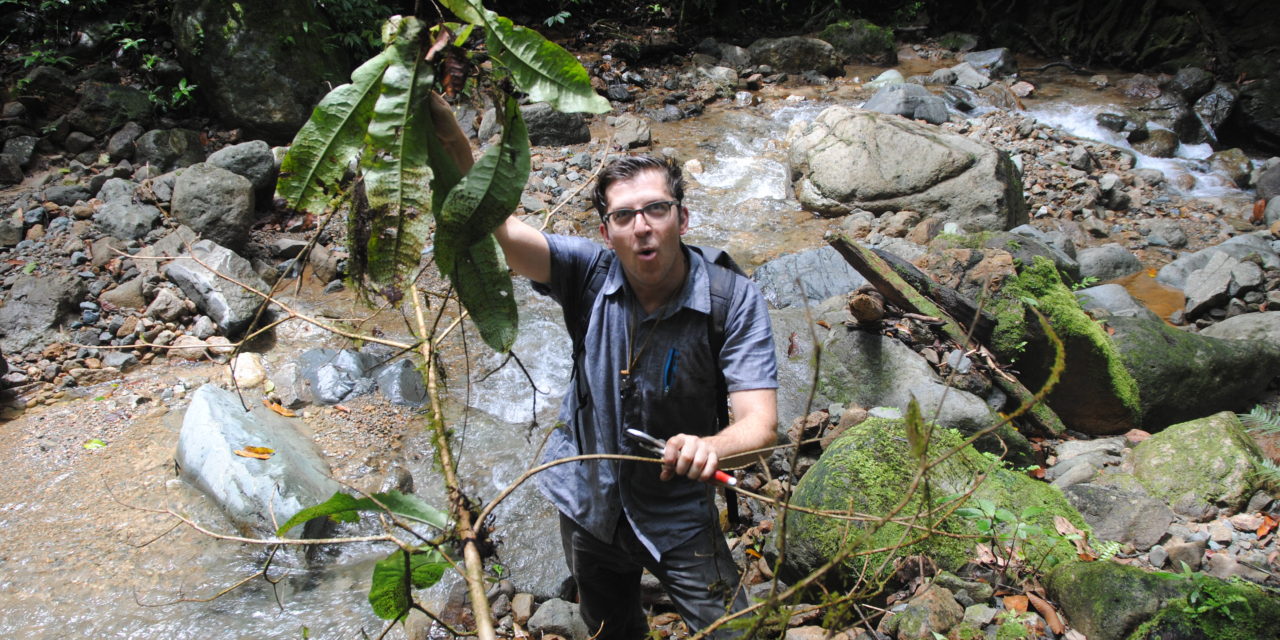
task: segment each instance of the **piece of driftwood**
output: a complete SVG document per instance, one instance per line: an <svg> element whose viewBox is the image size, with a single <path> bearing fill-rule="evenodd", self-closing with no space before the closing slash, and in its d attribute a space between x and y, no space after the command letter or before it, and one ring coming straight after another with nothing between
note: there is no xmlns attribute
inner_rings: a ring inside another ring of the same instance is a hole
<svg viewBox="0 0 1280 640"><path fill-rule="evenodd" d="M960 345L965 345L971 340L963 325L956 321L949 311L924 294L898 272L881 254L858 244L837 233L827 235L827 242L834 248L889 301L906 312L922 314L943 319L942 330L952 340ZM1059 435L1066 428L1056 414L1043 401L1035 405L1025 416L1036 428L1048 434ZM1035 395L1018 381L1004 376L992 376L993 383L1007 395L1020 404L1030 401ZM980 330L974 330L973 339L980 343L986 341L978 336ZM925 280L929 278L912 266L911 270ZM933 288L925 286L926 290L945 289L936 283ZM976 308L969 317L982 317ZM906 262L894 256L898 262Z"/></svg>
<svg viewBox="0 0 1280 640"><path fill-rule="evenodd" d="M976 341L985 343L989 341L995 326L995 320L990 314L981 310L975 301L955 290L934 281L914 265L898 256L885 251L869 248L870 252L877 256L916 291L936 303L967 332L973 330ZM864 273L864 277L879 289L882 282L873 281L871 275ZM889 293L884 293L891 303L898 304ZM851 261L849 262L857 269L858 265Z"/></svg>
<svg viewBox="0 0 1280 640"><path fill-rule="evenodd" d="M870 325L880 322L885 315L884 298L875 288L869 285L864 285L849 295L848 308L855 321L860 325Z"/></svg>

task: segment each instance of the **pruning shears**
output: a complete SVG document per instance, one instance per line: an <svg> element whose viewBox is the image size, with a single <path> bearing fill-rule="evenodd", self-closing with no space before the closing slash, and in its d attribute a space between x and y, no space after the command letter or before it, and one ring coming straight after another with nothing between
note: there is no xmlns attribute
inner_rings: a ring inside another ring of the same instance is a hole
<svg viewBox="0 0 1280 640"><path fill-rule="evenodd" d="M642 448L660 458L663 456L667 442L637 429L630 428L625 430L625 434L634 441ZM714 474L713 479L717 483L729 486L737 486L737 480L734 476L722 470L717 469Z"/></svg>

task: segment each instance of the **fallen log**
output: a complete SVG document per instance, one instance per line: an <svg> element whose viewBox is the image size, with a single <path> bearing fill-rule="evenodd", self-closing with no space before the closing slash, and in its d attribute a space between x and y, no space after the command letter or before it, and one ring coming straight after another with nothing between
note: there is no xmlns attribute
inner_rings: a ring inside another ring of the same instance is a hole
<svg viewBox="0 0 1280 640"><path fill-rule="evenodd" d="M852 241L837 233L829 233L826 239L850 264L890 302L905 311L943 319L941 327L945 335L959 345L968 345L972 340L981 343L986 341L980 337L984 323L990 323L984 335L988 338L995 323L972 303L964 303L958 293L935 283L912 265L908 271L916 274L911 280L924 281L919 289L901 275L885 256L892 255L871 250ZM1066 428L1057 415L1044 402L1040 402L1024 415L1034 428L1046 434L1057 436ZM1035 395L1020 382L1005 376L992 376L993 383L1019 404L1028 403ZM952 308L969 313L968 317L977 319L969 332L948 310L928 296L921 293L921 289L933 292L946 290L955 295L947 300ZM895 256L891 259L901 264L909 264Z"/></svg>

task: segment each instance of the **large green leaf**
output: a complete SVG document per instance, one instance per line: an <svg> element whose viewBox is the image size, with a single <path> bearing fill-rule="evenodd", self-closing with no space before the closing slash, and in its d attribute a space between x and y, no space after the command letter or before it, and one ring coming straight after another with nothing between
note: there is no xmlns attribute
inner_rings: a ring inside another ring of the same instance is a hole
<svg viewBox="0 0 1280 640"><path fill-rule="evenodd" d="M414 588L422 589L434 585L442 576L445 570L450 566L442 554L433 549L416 551L409 555L407 563L404 550L398 550L377 563L373 571L368 600L376 615L384 619L392 620L398 619L407 612L410 606L410 596L408 586L411 581ZM410 573L406 577L406 568Z"/></svg>
<svg viewBox="0 0 1280 640"><path fill-rule="evenodd" d="M610 102L597 94L591 86L589 74L574 56L533 30L515 24L509 19L483 8L478 0L441 0L462 21L485 26L487 47L494 61L509 70L517 87L528 94L533 102L549 102L557 111L603 113L611 109Z"/></svg>
<svg viewBox="0 0 1280 640"><path fill-rule="evenodd" d="M434 134L426 104L434 76L432 66L422 61L420 42L423 26L416 18L409 17L387 23L400 27L390 34L387 54L393 59L382 76L381 91L374 107L362 163L368 210L358 209L359 214L368 216L366 232L352 234L356 238L367 239L367 247L353 247L353 252L367 249L368 276L376 283L385 284L412 271L420 261L420 252L430 232L430 168L427 139Z"/></svg>
<svg viewBox="0 0 1280 640"><path fill-rule="evenodd" d="M458 297L470 314L486 344L496 351L502 353L509 351L516 337L518 321L518 316L511 277L499 258L497 241L490 235L455 255L449 277L457 292Z"/></svg>
<svg viewBox="0 0 1280 640"><path fill-rule="evenodd" d="M471 246L493 232L515 209L528 179L530 168L530 155L528 133L516 100L508 96L504 110L505 125L501 142L489 148L468 173L449 193L438 213L437 244L458 248Z"/></svg>
<svg viewBox="0 0 1280 640"><path fill-rule="evenodd" d="M381 503L393 514L399 517L429 525L442 530L448 525L448 515L414 496L396 491L391 492L374 494L371 498L357 498L345 493L337 492L325 502L299 511L277 530L276 535L282 536L293 527L318 517L329 517L339 522L358 522L360 512L387 512L377 503Z"/></svg>
<svg viewBox="0 0 1280 640"><path fill-rule="evenodd" d="M357 157L365 143L365 136L379 92L379 81L392 58L383 52L364 63L352 73L351 83L338 86L324 97L295 137L288 153L283 160L277 188L289 207L318 214L323 211L335 192L339 181L351 161Z"/></svg>

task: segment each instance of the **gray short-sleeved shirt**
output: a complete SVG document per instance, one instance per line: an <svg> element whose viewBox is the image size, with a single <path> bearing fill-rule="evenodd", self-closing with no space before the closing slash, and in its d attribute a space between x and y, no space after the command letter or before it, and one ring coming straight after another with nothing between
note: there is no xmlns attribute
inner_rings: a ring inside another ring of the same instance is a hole
<svg viewBox="0 0 1280 640"><path fill-rule="evenodd" d="M711 300L708 266L700 254L684 249L691 266L684 287L669 304L647 316L628 287L621 265L614 259L597 300L592 304L582 354L561 409L561 426L552 433L543 457L545 461L586 453L619 453L647 456L622 435L623 429L636 427L662 439L680 433L711 435L716 427L715 368L723 370L729 392L777 387L775 351L766 303L754 283L737 275L725 323L725 341L716 363L707 338ZM602 541L612 540L615 526L624 513L655 557L688 539L711 522L707 485L684 478L659 481L660 464L598 460L558 465L539 475L541 491L565 514ZM580 296L592 265L604 247L583 238L547 234L551 255L551 282L537 288L563 304L571 296ZM625 368L633 384L635 400L621 400Z"/></svg>

